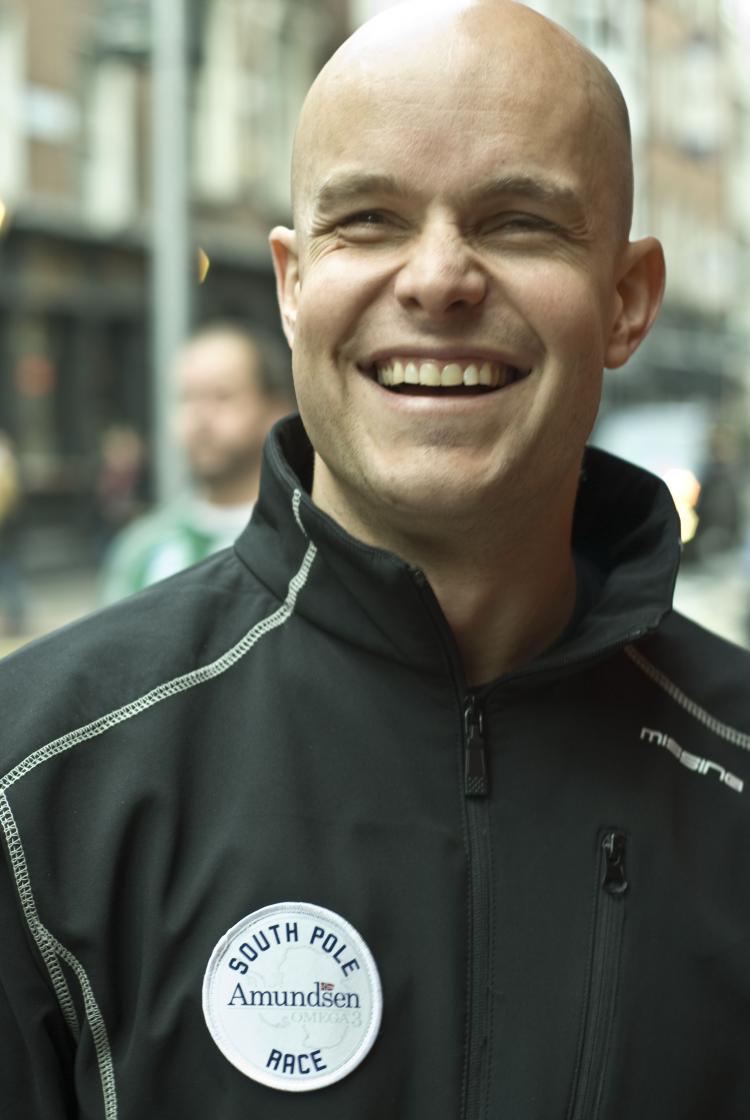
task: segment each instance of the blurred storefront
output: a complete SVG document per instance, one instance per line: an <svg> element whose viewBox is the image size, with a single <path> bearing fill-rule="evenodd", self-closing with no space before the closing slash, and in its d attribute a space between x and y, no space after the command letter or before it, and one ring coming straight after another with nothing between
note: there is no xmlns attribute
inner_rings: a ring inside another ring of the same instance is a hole
<svg viewBox="0 0 750 1120"><path fill-rule="evenodd" d="M91 546L93 509L102 435L114 425L128 426L149 445L153 430L154 369L151 357L150 14L146 0L0 0L0 427L14 439L26 490L27 555L32 566L79 561ZM288 162L295 119L305 91L322 62L349 32L346 0L187 0L189 177L192 318L226 317L276 327L278 320L266 238L271 223L288 219ZM153 481L147 471L141 484L148 499Z"/></svg>

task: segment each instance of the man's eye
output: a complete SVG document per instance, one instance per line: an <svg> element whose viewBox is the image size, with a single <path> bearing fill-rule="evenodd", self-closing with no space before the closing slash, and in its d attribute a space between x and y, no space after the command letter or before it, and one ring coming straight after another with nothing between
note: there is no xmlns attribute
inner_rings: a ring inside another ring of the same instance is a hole
<svg viewBox="0 0 750 1120"><path fill-rule="evenodd" d="M485 225L485 229L490 232L518 232L527 232L550 231L556 228L553 222L537 215L523 214L504 214L491 219Z"/></svg>
<svg viewBox="0 0 750 1120"><path fill-rule="evenodd" d="M360 226L369 227L381 225L385 223L385 217L380 211L370 210L363 210L346 216L338 222L340 227L345 227Z"/></svg>

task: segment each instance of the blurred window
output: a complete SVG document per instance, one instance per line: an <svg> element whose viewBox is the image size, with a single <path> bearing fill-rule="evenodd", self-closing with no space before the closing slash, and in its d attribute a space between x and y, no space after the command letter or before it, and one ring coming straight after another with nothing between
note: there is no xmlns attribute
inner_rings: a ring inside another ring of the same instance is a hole
<svg viewBox="0 0 750 1120"><path fill-rule="evenodd" d="M322 60L331 32L330 14L313 0L284 0L271 4L262 0L208 0L204 8L205 19L202 58L195 84L195 112L193 162L193 179L197 194L203 201L216 204L230 203L248 195L263 206L276 210L289 204L289 161L298 111Z"/></svg>
<svg viewBox="0 0 750 1120"><path fill-rule="evenodd" d="M82 173L82 198L87 220L101 231L116 231L133 221L137 208L137 170L138 150L137 127L137 73L130 61L123 57L105 56L93 64L88 76L88 93L86 99L86 142L84 146Z"/></svg>
<svg viewBox="0 0 750 1120"><path fill-rule="evenodd" d="M243 77L238 34L236 6L232 0L210 0L206 7L202 61L195 83L193 170L193 182L197 195L205 201L218 204L235 201L241 186L241 160L243 100Z"/></svg>
<svg viewBox="0 0 750 1120"><path fill-rule="evenodd" d="M25 186L24 143L22 125L23 104L22 100L25 77L25 30L23 17L20 9L3 5L0 9L0 197L5 207L21 193Z"/></svg>
<svg viewBox="0 0 750 1120"><path fill-rule="evenodd" d="M698 33L662 51L654 76L654 122L659 134L686 155L697 160L711 159L725 147L731 130L731 100L724 88L721 56L716 42Z"/></svg>
<svg viewBox="0 0 750 1120"><path fill-rule="evenodd" d="M569 25L572 31L584 40L592 49L606 50L619 44L623 34L622 29L623 14L622 5L614 0L577 0L571 7Z"/></svg>

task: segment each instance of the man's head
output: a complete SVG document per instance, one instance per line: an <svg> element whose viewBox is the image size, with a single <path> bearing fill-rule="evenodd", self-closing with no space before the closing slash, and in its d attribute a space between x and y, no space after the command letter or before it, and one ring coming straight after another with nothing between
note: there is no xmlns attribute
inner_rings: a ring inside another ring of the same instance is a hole
<svg viewBox="0 0 750 1120"><path fill-rule="evenodd" d="M290 394L284 390L283 374L275 343L260 332L252 334L233 324L216 323L200 328L189 340L175 359L176 396L175 431L195 483L213 500L221 501L223 492L234 500L253 500L262 445L269 428L290 406ZM240 499L243 487L247 487L247 496Z"/></svg>
<svg viewBox="0 0 750 1120"><path fill-rule="evenodd" d="M452 0L442 4L407 3L391 9L360 29L327 64L311 90L301 115L293 164L295 231L276 229L272 238L284 327L291 342L299 407L316 451L315 500L360 535L376 541L394 524L430 530L436 519L502 516L510 510L572 506L582 451L598 407L603 367L623 365L649 328L660 299L664 273L660 248L654 241L628 242L632 200L632 167L627 112L618 89L605 67L561 28L511 0Z"/></svg>

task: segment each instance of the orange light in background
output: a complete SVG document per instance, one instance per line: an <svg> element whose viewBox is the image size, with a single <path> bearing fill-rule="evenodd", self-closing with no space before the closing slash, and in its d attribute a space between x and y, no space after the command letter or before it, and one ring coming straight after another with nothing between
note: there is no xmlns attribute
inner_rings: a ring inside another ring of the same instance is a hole
<svg viewBox="0 0 750 1120"><path fill-rule="evenodd" d="M22 396L29 398L40 398L50 395L55 389L57 378L55 366L50 359L45 356L36 354L29 354L20 359L14 370L14 382L18 393Z"/></svg>
<svg viewBox="0 0 750 1120"><path fill-rule="evenodd" d="M701 490L701 484L690 469L673 468L665 471L663 477L671 493L680 518L682 543L687 543L695 537L699 522L699 518L696 512L696 508Z"/></svg>
<svg viewBox="0 0 750 1120"><path fill-rule="evenodd" d="M0 197L0 233L4 230L8 217L8 210L7 206L4 201Z"/></svg>
<svg viewBox="0 0 750 1120"><path fill-rule="evenodd" d="M210 260L206 252L202 248L198 248L198 277L200 285L204 283L208 274L210 267Z"/></svg>

